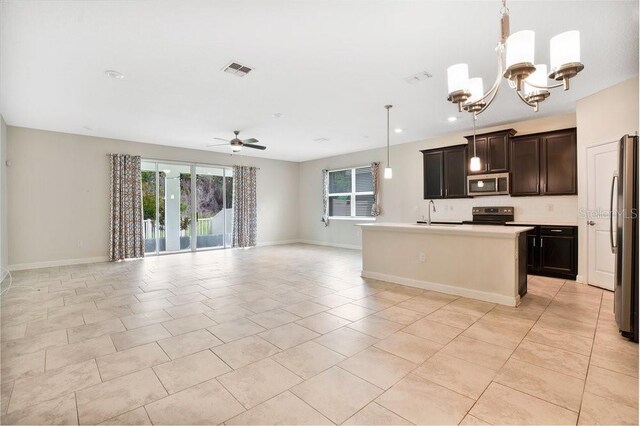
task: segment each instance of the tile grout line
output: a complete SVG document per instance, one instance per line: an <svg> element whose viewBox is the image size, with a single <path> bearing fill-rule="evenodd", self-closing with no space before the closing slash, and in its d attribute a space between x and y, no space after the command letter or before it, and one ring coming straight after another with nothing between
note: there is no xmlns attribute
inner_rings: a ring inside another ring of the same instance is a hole
<svg viewBox="0 0 640 426"><path fill-rule="evenodd" d="M577 421L579 421L581 415L583 400L584 402L584 394L586 391L586 386L589 373L591 366L591 360L593 352L595 346L595 342L597 331L603 300L603 293L601 293L600 298L600 302L598 308L598 314L595 328L594 328L591 348L588 359L587 368L581 394L580 403L578 411L578 416Z"/></svg>
<svg viewBox="0 0 640 426"><path fill-rule="evenodd" d="M523 342L526 336L539 320L547 309L551 304L556 295L560 290L564 283L558 290L551 299L551 301L545 307L541 314L531 327L530 327L528 332L524 335L519 344L514 348L509 356L501 366L497 371L496 369L496 374L489 384L485 388L479 397L475 400L474 404L470 407L465 416L469 415L472 410L485 393L492 383L495 383L505 387L502 383L495 382L495 378L513 355L517 349ZM479 417L478 418L489 423L491 423L486 420ZM521 392L523 391L515 390ZM545 401L539 398L538 399ZM532 396L536 398L538 397Z"/></svg>

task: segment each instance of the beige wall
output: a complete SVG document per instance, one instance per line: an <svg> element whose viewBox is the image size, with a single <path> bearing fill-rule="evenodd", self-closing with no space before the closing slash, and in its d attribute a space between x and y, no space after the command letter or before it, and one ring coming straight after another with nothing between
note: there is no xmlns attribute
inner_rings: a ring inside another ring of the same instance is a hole
<svg viewBox="0 0 640 426"><path fill-rule="evenodd" d="M383 161L386 156L386 149L374 149L355 153L305 162L300 164L300 199L299 203L300 215L300 238L305 241L314 243L355 247L361 247L361 233L354 221L332 220L328 228L320 221L322 209L322 193L321 170L363 165L376 161ZM463 132L412 143L391 146L390 158L393 169L393 179L387 180L381 179L381 202L383 213L376 221L382 222L414 222L427 212L427 203L423 198L423 169L421 150L465 143L464 136L470 132ZM494 196L465 199L435 200L437 211L431 218L438 220L462 220L471 219L471 207L476 206L507 205L515 207L516 220L535 222L551 222L575 224L577 219L577 196L539 197L522 197ZM575 115L568 114L508 124L479 130L481 132L510 128L516 129L519 135L572 127L576 126Z"/></svg>
<svg viewBox="0 0 640 426"><path fill-rule="evenodd" d="M106 259L108 251L109 203L109 165L106 154L111 152L140 155L144 158L149 158L223 165L237 164L258 166L258 243L262 244L295 240L298 236L297 221L298 167L296 163L230 155L194 150L14 127L8 127L8 156L12 162L8 175L9 263L14 268Z"/></svg>
<svg viewBox="0 0 640 426"><path fill-rule="evenodd" d="M7 156L7 139L6 124L1 114L0 116L0 283L4 279L8 271L8 248L7 193L7 168L6 164Z"/></svg>
<svg viewBox="0 0 640 426"><path fill-rule="evenodd" d="M577 101L576 111L578 132L577 136L578 144L578 204L580 209L587 209L586 150L590 146L618 140L626 134L635 134L639 129L639 87L638 76ZM579 274L586 282L587 278L587 249L588 245L586 219L579 221Z"/></svg>

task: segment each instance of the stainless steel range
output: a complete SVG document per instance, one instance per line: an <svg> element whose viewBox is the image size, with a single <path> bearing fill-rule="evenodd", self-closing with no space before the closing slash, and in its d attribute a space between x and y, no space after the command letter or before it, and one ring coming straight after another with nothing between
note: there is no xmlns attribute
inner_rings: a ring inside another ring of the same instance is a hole
<svg viewBox="0 0 640 426"><path fill-rule="evenodd" d="M463 224L467 224L498 225L503 225L514 220L514 207L497 207L494 206L490 207L473 207L472 212L473 221L463 221Z"/></svg>

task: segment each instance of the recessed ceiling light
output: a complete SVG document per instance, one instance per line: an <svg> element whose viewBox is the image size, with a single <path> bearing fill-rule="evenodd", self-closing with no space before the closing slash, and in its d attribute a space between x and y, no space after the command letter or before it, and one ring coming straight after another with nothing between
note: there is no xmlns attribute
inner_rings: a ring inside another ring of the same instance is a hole
<svg viewBox="0 0 640 426"><path fill-rule="evenodd" d="M108 77L115 79L124 79L124 74L114 70L106 70L105 73Z"/></svg>
<svg viewBox="0 0 640 426"><path fill-rule="evenodd" d="M401 128L396 128L394 129L395 133L402 133L403 131L403 129Z"/></svg>
<svg viewBox="0 0 640 426"><path fill-rule="evenodd" d="M453 116L450 117L449 116L447 120L450 122L455 122L457 119L457 117Z"/></svg>

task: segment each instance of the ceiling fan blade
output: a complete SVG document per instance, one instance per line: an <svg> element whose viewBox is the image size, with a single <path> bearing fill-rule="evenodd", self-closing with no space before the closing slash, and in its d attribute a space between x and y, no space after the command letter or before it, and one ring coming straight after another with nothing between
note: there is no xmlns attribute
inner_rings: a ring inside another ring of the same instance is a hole
<svg viewBox="0 0 640 426"><path fill-rule="evenodd" d="M242 140L243 144L248 144L246 143L253 144L260 142L257 139L253 138L248 138L250 139Z"/></svg>
<svg viewBox="0 0 640 426"><path fill-rule="evenodd" d="M221 138L215 137L213 139L227 142L228 144L229 140Z"/></svg>
<svg viewBox="0 0 640 426"><path fill-rule="evenodd" d="M229 144L229 142L225 142L227 143L219 144L214 144L206 145L206 147L211 147L224 146L228 146Z"/></svg>
<svg viewBox="0 0 640 426"><path fill-rule="evenodd" d="M264 150L267 148L264 146L252 144L243 143L243 147L251 148L255 149Z"/></svg>

